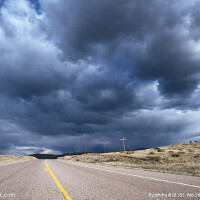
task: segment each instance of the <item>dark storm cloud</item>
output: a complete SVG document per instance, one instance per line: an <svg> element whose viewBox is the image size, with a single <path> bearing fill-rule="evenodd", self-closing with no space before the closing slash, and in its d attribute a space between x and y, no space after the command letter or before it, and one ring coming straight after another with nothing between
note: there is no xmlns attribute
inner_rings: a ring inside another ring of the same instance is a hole
<svg viewBox="0 0 200 200"><path fill-rule="evenodd" d="M199 80L197 76L195 75L199 73L199 58L194 58L194 53L192 50L188 41L184 42L185 37L181 36L176 36L179 34L174 31L167 33L163 33L154 39L149 46L147 58L143 60L139 69L138 70L139 75L144 78L155 79L159 81L159 88L162 93L168 96L175 95L181 95L186 96L192 92L198 86Z"/></svg>
<svg viewBox="0 0 200 200"><path fill-rule="evenodd" d="M70 0L66 1L56 0L41 1L25 0L6 0L1 8L0 21L0 120L1 128L0 153L20 153L52 152L56 153L63 152L83 151L86 146L89 151L102 151L102 142L106 142L109 150L119 150L121 136L129 137L127 148L137 148L163 145L188 141L195 137L195 132L199 131L198 115L200 90L199 83L199 65L200 61L199 32L199 16L198 11L199 1L160 1L104 0L100 1L84 0Z"/></svg>
<svg viewBox="0 0 200 200"><path fill-rule="evenodd" d="M54 1L47 2L45 1L41 1L42 5L47 16L50 24L53 25L52 30L56 25L59 29L59 31L55 30L57 36L59 36L58 43L63 50L66 57L71 58L76 60L82 57L87 57L101 50L101 44L103 49L111 49L113 52L117 46L122 42L132 39L142 41L147 37L160 31L160 29L164 24L167 26L172 26L180 20L177 16L179 12L174 12L170 2L166 1L159 2L157 1L133 1L129 0L125 1L119 0L116 1L112 0L106 1L106 0L95 2L90 0L84 1L79 0L75 2L70 0L66 2L61 1L60 0L56 7ZM169 16L168 14L172 14L174 16Z"/></svg>
<svg viewBox="0 0 200 200"><path fill-rule="evenodd" d="M189 33L183 33L190 30L189 26L193 26L198 20L198 15L192 3L189 5L185 2L178 1L172 4L170 1L125 1L120 0L116 1L100 1L96 2L88 0L88 1L75 1L60 2L56 7L53 1L49 2L41 1L46 15L49 22L52 35L63 52L64 59L91 59L95 62L106 62L109 68L113 67L114 71L117 64L110 61L120 47L121 52L127 52L126 59L132 60L132 73L140 78L145 78L159 81L159 90L165 95L169 97L175 95L187 96L196 88L199 81L195 74L199 72L199 58L193 59L194 52L190 43L192 39ZM143 44L143 54L140 58L137 54L137 42ZM191 10L191 25L186 24ZM59 31L55 30L55 27L58 27ZM129 46L123 45L127 43L129 43ZM126 69L121 73L126 73Z"/></svg>

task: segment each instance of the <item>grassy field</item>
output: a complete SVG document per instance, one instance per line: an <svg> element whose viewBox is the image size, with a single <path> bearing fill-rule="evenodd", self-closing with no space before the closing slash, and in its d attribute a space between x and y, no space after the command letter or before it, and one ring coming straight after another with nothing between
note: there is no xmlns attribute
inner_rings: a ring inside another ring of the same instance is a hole
<svg viewBox="0 0 200 200"><path fill-rule="evenodd" d="M128 151L124 152L102 153L91 153L80 155L66 156L58 159L70 160L88 163L102 164L108 166L121 167L126 168L137 169L141 169L151 171L155 171L167 173L182 174L186 175L199 176L200 178L200 142L195 142L193 143L189 143L160 147L149 149L144 150Z"/></svg>
<svg viewBox="0 0 200 200"><path fill-rule="evenodd" d="M0 155L0 162L7 161L12 161L21 160L25 160L36 159L34 157L30 156L21 156L7 155Z"/></svg>

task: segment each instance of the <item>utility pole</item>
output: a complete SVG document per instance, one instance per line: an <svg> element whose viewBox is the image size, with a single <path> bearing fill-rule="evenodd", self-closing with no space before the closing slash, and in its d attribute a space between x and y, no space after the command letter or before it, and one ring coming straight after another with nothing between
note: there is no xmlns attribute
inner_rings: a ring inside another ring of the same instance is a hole
<svg viewBox="0 0 200 200"><path fill-rule="evenodd" d="M105 147L106 143L102 143L104 144L104 154L105 152Z"/></svg>
<svg viewBox="0 0 200 200"><path fill-rule="evenodd" d="M86 153L88 148L84 148L84 152Z"/></svg>
<svg viewBox="0 0 200 200"><path fill-rule="evenodd" d="M119 139L123 141L123 142L124 154L125 152L125 140L128 140L123 137L123 139Z"/></svg>

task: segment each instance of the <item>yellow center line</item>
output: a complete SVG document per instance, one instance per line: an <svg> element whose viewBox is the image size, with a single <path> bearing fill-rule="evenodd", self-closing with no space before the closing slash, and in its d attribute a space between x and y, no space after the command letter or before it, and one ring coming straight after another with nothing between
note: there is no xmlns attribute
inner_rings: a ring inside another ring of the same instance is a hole
<svg viewBox="0 0 200 200"><path fill-rule="evenodd" d="M62 193L66 200L72 200L67 193L63 188L53 173L49 167L45 159L45 163L48 170L53 178L59 189Z"/></svg>

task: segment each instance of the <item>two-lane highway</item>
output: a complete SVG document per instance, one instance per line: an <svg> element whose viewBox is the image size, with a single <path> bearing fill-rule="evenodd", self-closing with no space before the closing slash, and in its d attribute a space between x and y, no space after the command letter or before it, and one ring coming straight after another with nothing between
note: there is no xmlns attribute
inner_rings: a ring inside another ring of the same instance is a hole
<svg viewBox="0 0 200 200"><path fill-rule="evenodd" d="M32 161L19 162L19 163L4 165L0 165L0 194L5 195L10 194L14 194L15 196L16 197L11 197L8 199L19 200L29 200L33 199L35 200L39 199L44 200L55 200L64 199L57 186L51 176L45 171L45 167L44 162L43 160L30 160ZM6 198L1 198L4 199Z"/></svg>
<svg viewBox="0 0 200 200"><path fill-rule="evenodd" d="M152 199L154 200L167 199L190 199L195 200L200 199L200 178L196 177L184 176L160 173L150 172L139 170L132 170L119 168L115 168L102 166L68 161L54 160L31 160L9 164L11 163L0 164L0 194L7 196L3 199L32 200L58 200L62 199L83 200L142 200Z"/></svg>

